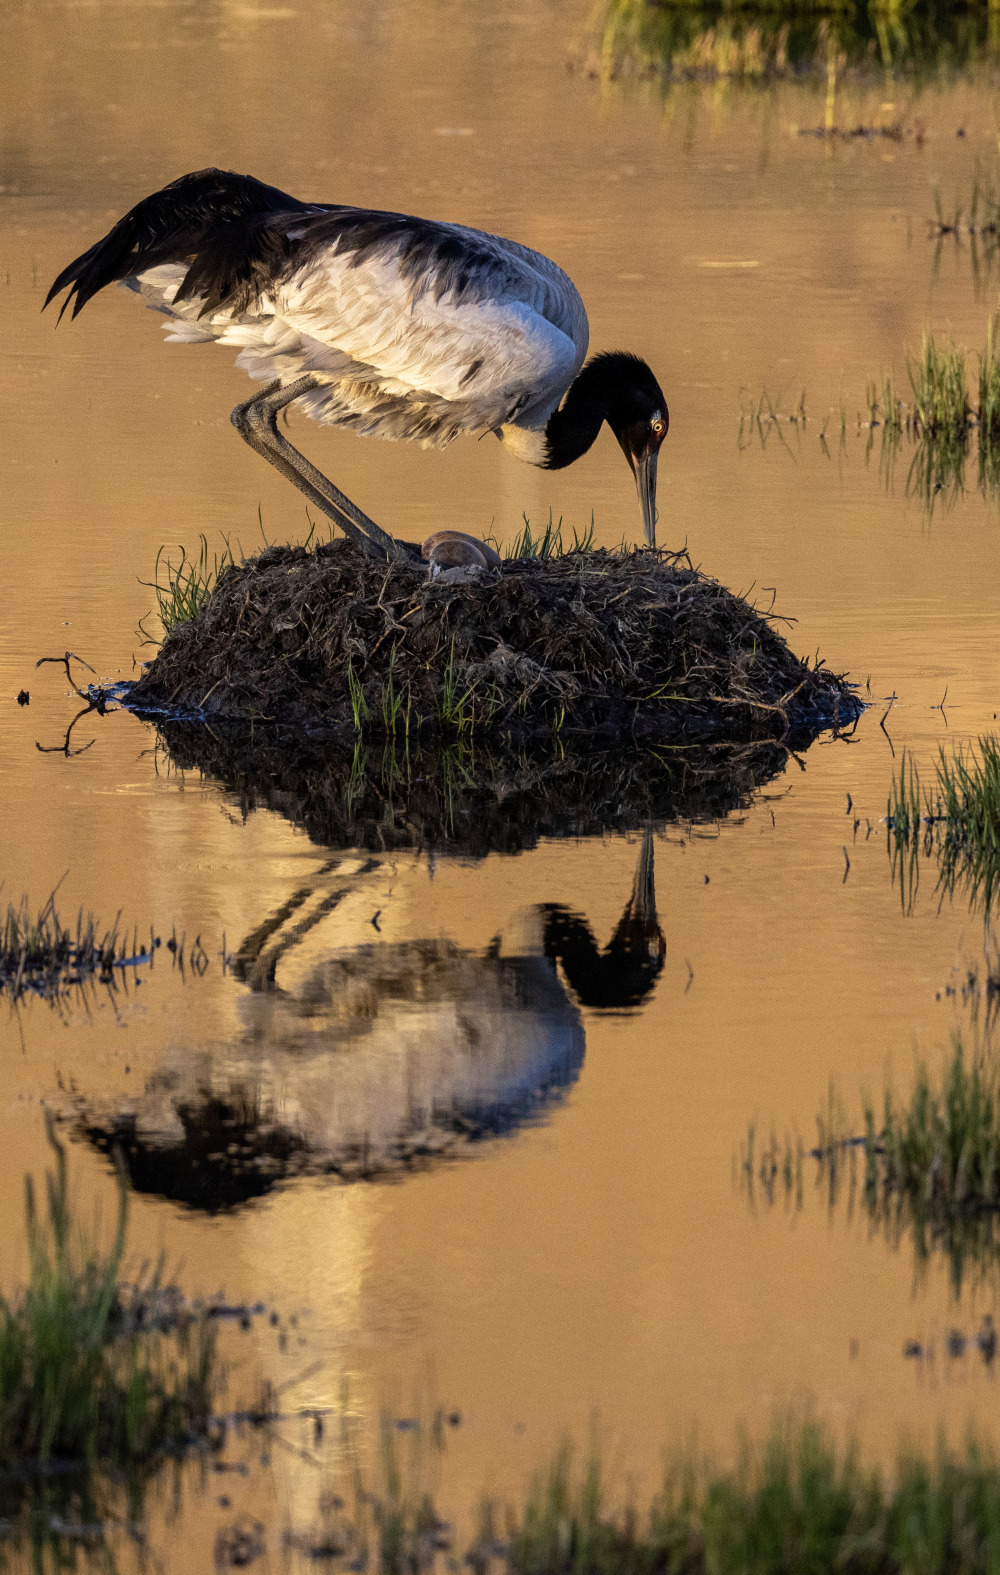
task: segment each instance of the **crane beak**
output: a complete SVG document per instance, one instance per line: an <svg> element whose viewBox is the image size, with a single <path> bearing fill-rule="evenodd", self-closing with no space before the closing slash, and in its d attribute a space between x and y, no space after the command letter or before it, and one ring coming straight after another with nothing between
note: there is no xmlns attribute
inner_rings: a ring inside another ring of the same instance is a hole
<svg viewBox="0 0 1000 1575"><path fill-rule="evenodd" d="M642 510L644 534L648 546L655 547L655 529L657 517L656 500L656 489L658 448L650 448L635 458L634 469L638 494Z"/></svg>
<svg viewBox="0 0 1000 1575"><path fill-rule="evenodd" d="M634 475L642 511L645 540L648 546L655 547L656 503L656 489L657 467L660 440L653 439L646 423L640 422L614 433Z"/></svg>

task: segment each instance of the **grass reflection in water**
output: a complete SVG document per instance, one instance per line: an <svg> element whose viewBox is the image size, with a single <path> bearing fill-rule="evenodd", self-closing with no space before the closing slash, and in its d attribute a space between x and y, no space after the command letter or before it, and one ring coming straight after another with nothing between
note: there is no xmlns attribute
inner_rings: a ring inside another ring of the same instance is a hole
<svg viewBox="0 0 1000 1575"><path fill-rule="evenodd" d="M887 1087L879 1110L871 1096L863 1096L863 1133L852 1129L839 1094L831 1087L826 1109L817 1116L817 1144L807 1151L800 1141L771 1139L759 1147L751 1125L741 1157L741 1175L751 1201L760 1195L769 1206L780 1199L799 1210L804 1205L804 1171L808 1161L815 1166L815 1186L824 1190L830 1211L845 1202L849 1218L858 1208L895 1249L905 1237L911 1238L918 1278L934 1254L943 1254L948 1260L953 1291L958 1296L967 1282L994 1281L1000 1268L1000 1073L987 1031L981 1048L969 1055L958 1036L938 1078L922 1062L918 1063L912 1091L903 1102ZM1000 985L1000 969L987 985L987 1029Z"/></svg>
<svg viewBox="0 0 1000 1575"><path fill-rule="evenodd" d="M597 12L595 45L588 68L610 80L622 75L658 75L667 81L732 79L760 83L793 76L826 76L831 100L840 74L846 69L897 71L923 78L943 70L964 68L995 58L999 45L996 10L984 3L955 6L932 0L616 0L610 0Z"/></svg>
<svg viewBox="0 0 1000 1575"><path fill-rule="evenodd" d="M904 751L897 776L892 779L886 817L893 880L898 879L904 910L911 912L919 883L921 861L933 859L938 869L937 893L951 898L957 890L964 892L971 906L989 916L1000 893L1000 738L987 734L974 746L955 745L950 754L940 749L933 789L922 784L914 759Z"/></svg>

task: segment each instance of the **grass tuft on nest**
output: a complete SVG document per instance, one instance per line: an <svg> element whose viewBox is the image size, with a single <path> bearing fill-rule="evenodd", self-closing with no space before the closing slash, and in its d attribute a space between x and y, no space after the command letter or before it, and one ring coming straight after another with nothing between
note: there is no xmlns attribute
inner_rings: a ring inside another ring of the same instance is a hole
<svg viewBox="0 0 1000 1575"><path fill-rule="evenodd" d="M47 1115L47 1136L56 1158L55 1171L46 1173L44 1206L38 1200L32 1178L26 1177L25 1220L29 1262L28 1284L16 1295L0 1295L0 1463L13 1468L33 1462L44 1468L53 1458L87 1466L102 1461L127 1467L183 1448L194 1438L206 1434L217 1384L214 1330L204 1317L182 1318L167 1332L138 1327L120 1293L119 1277L127 1240L128 1190L124 1175L119 1175L118 1216L111 1246L103 1248L73 1215L65 1149Z"/></svg>
<svg viewBox="0 0 1000 1575"><path fill-rule="evenodd" d="M819 726L853 721L858 708L842 678L797 659L767 616L692 567L685 553L590 550L589 535L567 550L556 526L539 540L522 541L523 554L466 580L430 579L421 565L366 559L344 538L306 548L271 546L255 558L226 565L194 618L176 623L127 702L139 709L264 722L374 736L490 736L507 744L576 731L614 736L781 737L802 717L817 717Z"/></svg>

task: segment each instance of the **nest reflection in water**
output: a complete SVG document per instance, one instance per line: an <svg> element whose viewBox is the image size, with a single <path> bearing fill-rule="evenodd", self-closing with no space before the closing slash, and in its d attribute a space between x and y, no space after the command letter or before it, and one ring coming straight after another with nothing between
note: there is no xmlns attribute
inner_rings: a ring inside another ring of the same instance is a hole
<svg viewBox="0 0 1000 1575"><path fill-rule="evenodd" d="M748 807L759 789L786 769L791 750L809 742L809 734L791 739L681 747L654 746L610 749L558 740L510 751L459 742L447 748L342 744L290 739L280 732L161 720L157 733L172 769L197 770L222 784L245 817L259 809L277 811L321 846L389 851L412 849L474 857L527 850L545 838L599 836L680 821L711 822Z"/></svg>
<svg viewBox="0 0 1000 1575"><path fill-rule="evenodd" d="M292 1176L319 1171L345 1179L403 1173L535 1120L555 1108L579 1075L586 1049L582 1010L641 1010L662 971L667 948L657 914L654 878L654 832L675 822L714 822L746 807L789 761L789 746L773 740L692 748L575 751L560 744L503 753L472 747L371 749L310 742L293 751L286 734L163 720L158 733L172 769L200 769L233 795L244 817L262 808L280 813L325 848L368 851L361 862L331 855L314 877L246 935L229 962L246 991L240 1003L245 1029L237 1045L214 1052L180 1052L160 1066L139 1097L110 1104L79 1097L73 1114L77 1132L107 1154L119 1148L134 1185L208 1211L239 1206ZM435 935L380 940L368 928L387 856L405 850L467 858L528 850L544 838L593 836L641 831L632 886L621 893L621 916L607 944L600 945L586 916L555 902L536 902L478 951ZM345 945L344 903L367 891L362 945Z"/></svg>

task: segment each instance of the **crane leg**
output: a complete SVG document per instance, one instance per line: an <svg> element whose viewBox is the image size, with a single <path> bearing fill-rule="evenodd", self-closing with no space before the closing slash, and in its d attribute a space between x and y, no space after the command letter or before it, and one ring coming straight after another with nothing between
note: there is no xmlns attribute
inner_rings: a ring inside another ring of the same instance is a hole
<svg viewBox="0 0 1000 1575"><path fill-rule="evenodd" d="M277 415L282 408L319 385L317 378L308 375L287 386L276 381L233 410L230 421L249 445L272 464L322 512L335 522L354 543L370 556L411 558L404 544L396 541L372 521L277 430Z"/></svg>

